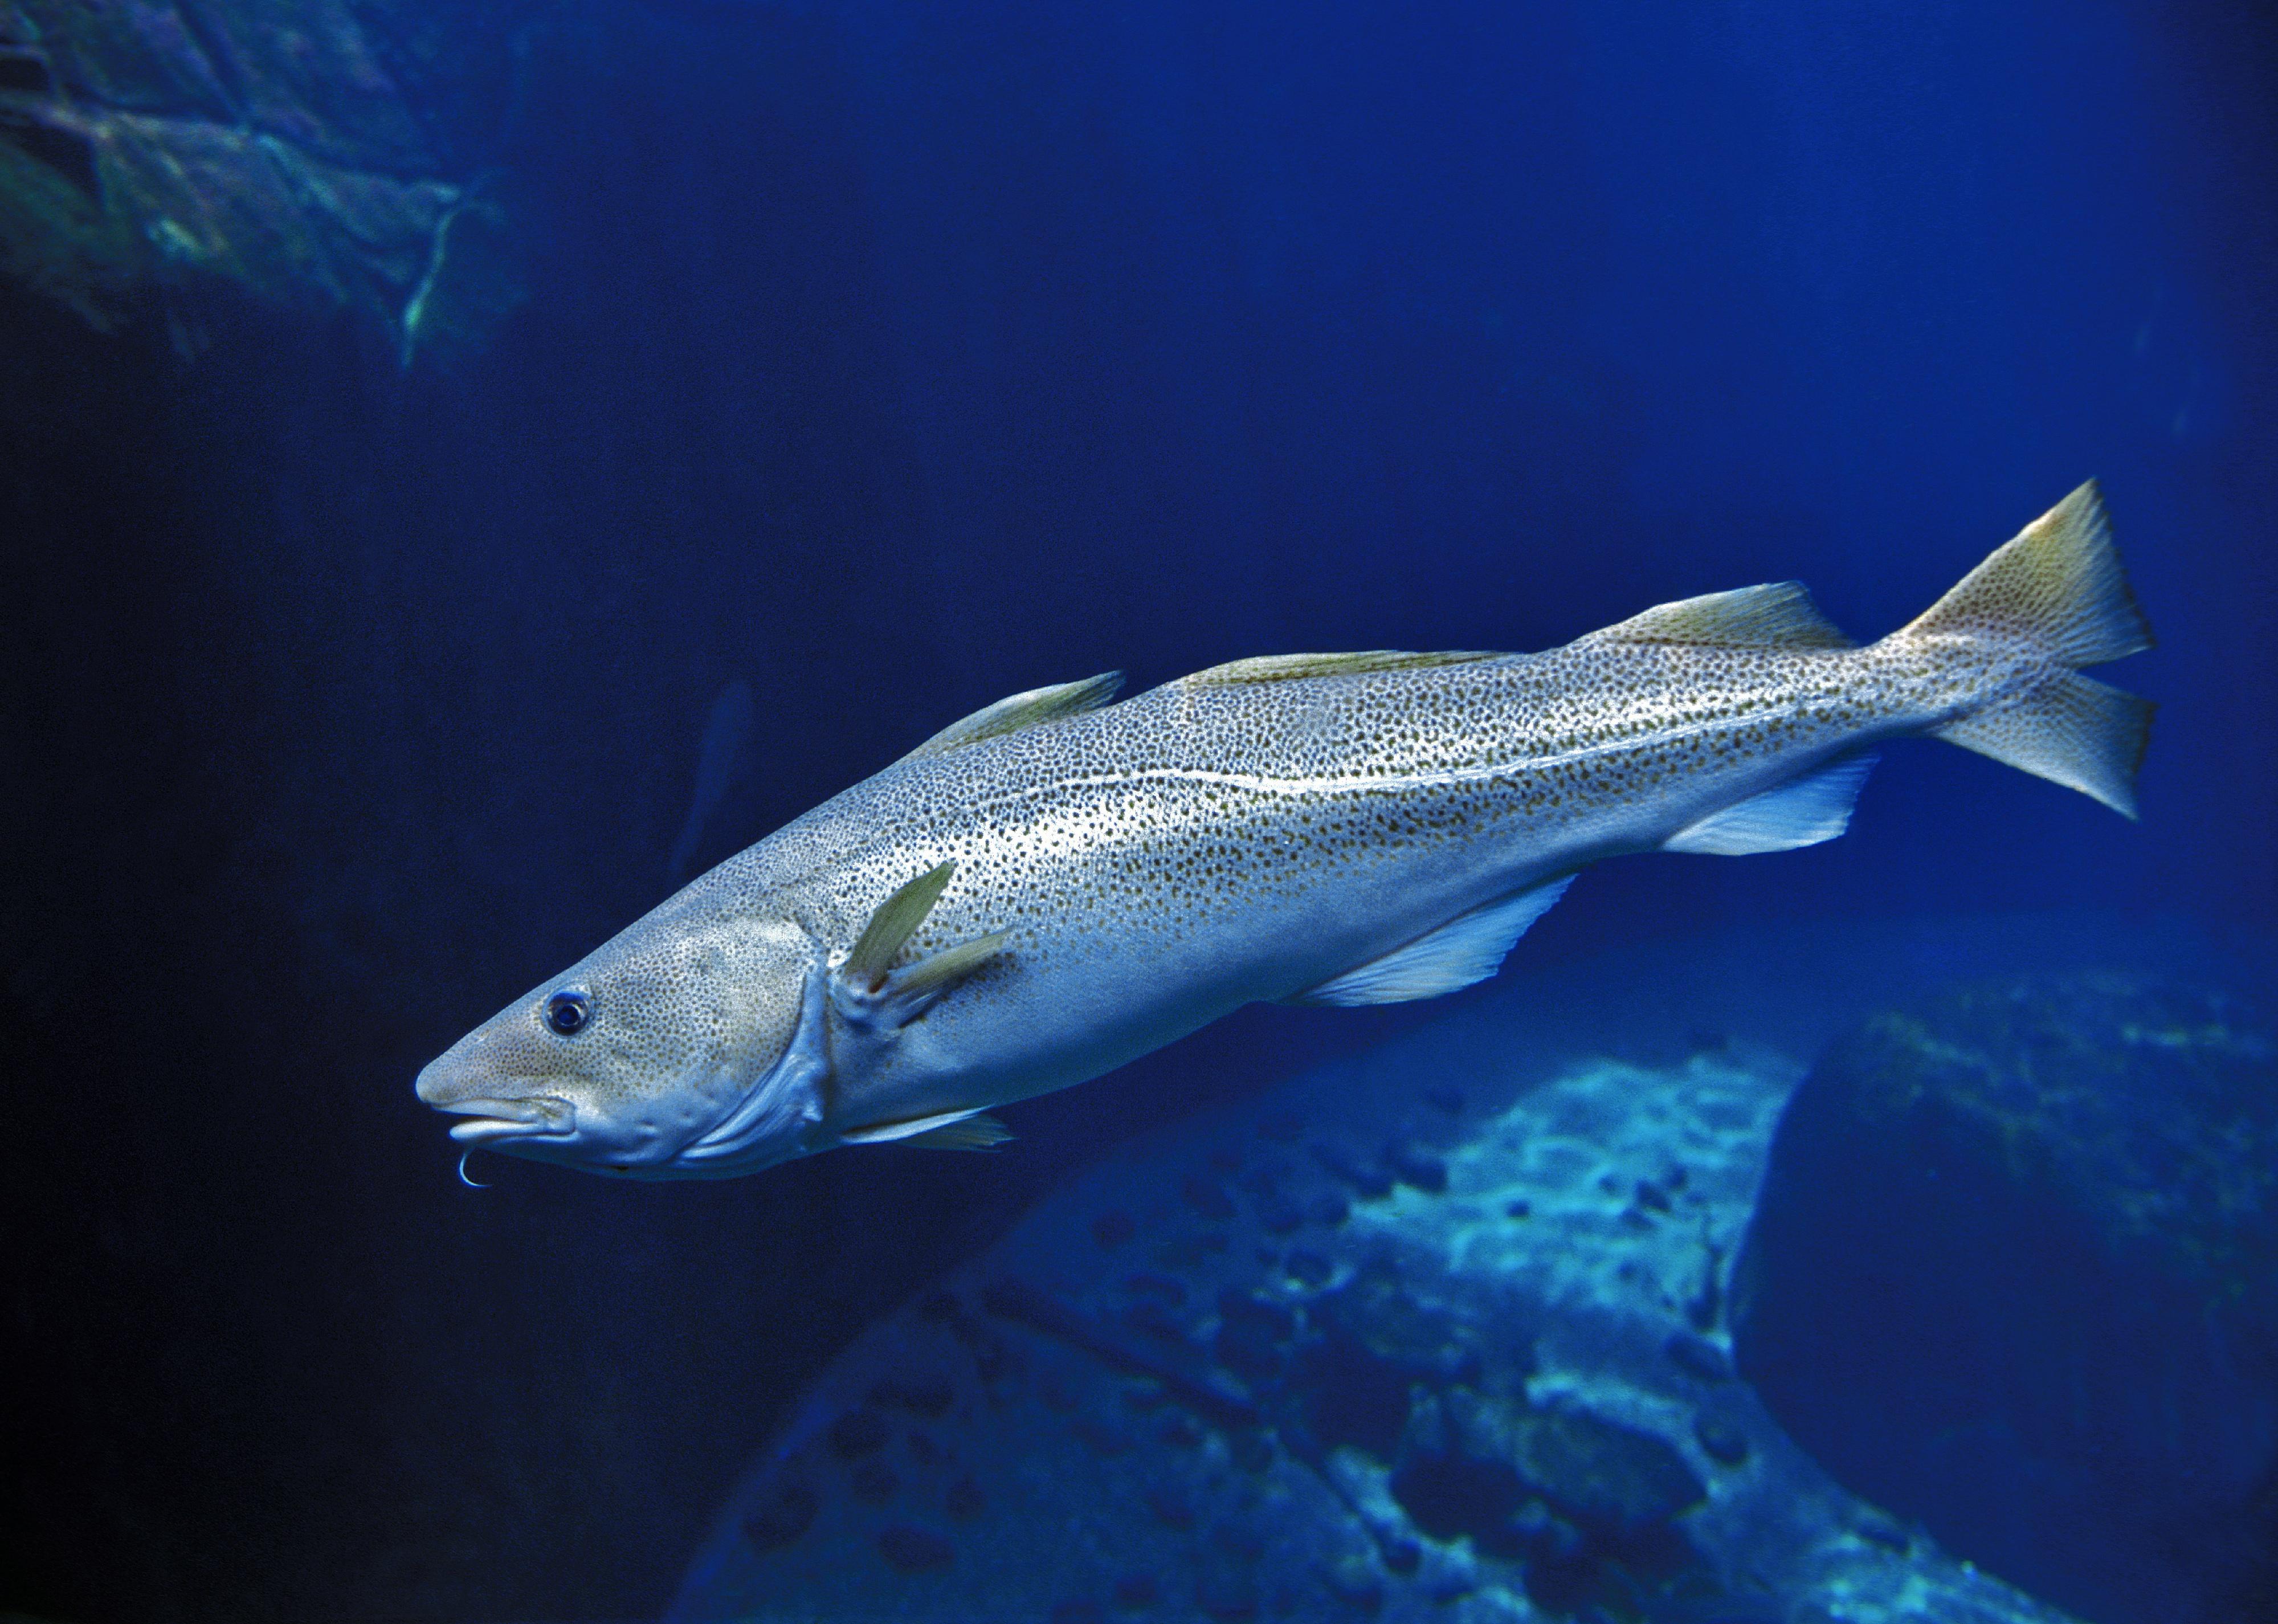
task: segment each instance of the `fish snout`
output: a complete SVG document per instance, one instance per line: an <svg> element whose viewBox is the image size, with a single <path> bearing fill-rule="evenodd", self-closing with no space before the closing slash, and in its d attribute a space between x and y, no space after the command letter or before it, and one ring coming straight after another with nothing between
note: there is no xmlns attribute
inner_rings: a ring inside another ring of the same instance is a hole
<svg viewBox="0 0 2278 1624"><path fill-rule="evenodd" d="M470 1052L464 1041L420 1070L414 1089L420 1101L442 1113L462 1118L449 1130L452 1139L470 1146L499 1140L569 1138L576 1133L577 1112L573 1102L556 1094L538 1092L539 1079L502 1076L486 1055Z"/></svg>
<svg viewBox="0 0 2278 1624"><path fill-rule="evenodd" d="M444 1061L440 1060L422 1068L415 1081L415 1093L422 1102L432 1107L444 1108L453 1101L455 1095L453 1069L447 1066Z"/></svg>
<svg viewBox="0 0 2278 1624"><path fill-rule="evenodd" d="M553 1096L533 1096L513 1099L471 1098L438 1106L439 1110L465 1118L449 1129L450 1138L470 1147L496 1140L568 1138L576 1134L577 1113L573 1103Z"/></svg>
<svg viewBox="0 0 2278 1624"><path fill-rule="evenodd" d="M420 1070L415 1082L415 1093L423 1103L438 1109L451 1110L458 1102L479 1097L501 1098L512 1091L500 1087L501 1080L495 1069L482 1062L481 1055L469 1053L469 1043L463 1040Z"/></svg>
<svg viewBox="0 0 2278 1624"><path fill-rule="evenodd" d="M508 1100L546 1092L546 1070L525 1042L515 1042L513 1034L498 1032L495 1021L463 1037L420 1070L415 1082L415 1093L423 1103L438 1109L450 1109L459 1102L475 1099Z"/></svg>

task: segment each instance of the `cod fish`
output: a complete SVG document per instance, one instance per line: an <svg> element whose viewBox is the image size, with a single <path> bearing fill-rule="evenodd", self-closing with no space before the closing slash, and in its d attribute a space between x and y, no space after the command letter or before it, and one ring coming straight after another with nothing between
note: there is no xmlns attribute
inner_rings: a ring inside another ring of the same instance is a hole
<svg viewBox="0 0 2278 1624"><path fill-rule="evenodd" d="M737 1176L840 1145L984 1148L1008 1137L991 1108L1090 1079L1255 1000L1347 1007L1434 998L1486 979L1583 867L1630 852L1750 854L1803 847L1842 834L1881 740L1928 733L2079 791L2129 817L2152 706L2077 672L2151 646L2091 482L1996 550L1917 620L1866 647L1852 645L1791 581L1671 601L1543 654L1378 652L1252 657L1195 673L1115 704L1115 674L1015 694L978 711L714 869L455 1044L417 1076L417 1098L452 1116L458 1144L645 1179Z"/></svg>

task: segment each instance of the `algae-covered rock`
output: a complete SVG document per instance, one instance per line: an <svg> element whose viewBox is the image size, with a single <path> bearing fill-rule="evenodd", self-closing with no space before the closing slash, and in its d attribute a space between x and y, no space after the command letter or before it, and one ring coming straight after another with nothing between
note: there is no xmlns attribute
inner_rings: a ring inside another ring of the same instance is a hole
<svg viewBox="0 0 2278 1624"><path fill-rule="evenodd" d="M484 165L485 134L502 118L511 75L470 65L509 58L517 26L536 13L536 3L465 12L333 0L19 0L0 6L0 272L106 330L161 308L178 320L168 291L228 288L273 308L351 314L409 362L425 353L445 357L480 343L518 298L514 223Z"/></svg>
<svg viewBox="0 0 2278 1624"><path fill-rule="evenodd" d="M2274 1600L2268 1567L2278 1529L2268 1499L2278 1479L2278 1052L2267 1024L2226 994L2122 975L2084 974L1971 988L1874 1019L1829 1051L1787 1107L1736 1282L1736 1339L1743 1369L1800 1441L1854 1490L1925 1524L1968 1556L2091 1617L2120 1624L2244 1619Z"/></svg>

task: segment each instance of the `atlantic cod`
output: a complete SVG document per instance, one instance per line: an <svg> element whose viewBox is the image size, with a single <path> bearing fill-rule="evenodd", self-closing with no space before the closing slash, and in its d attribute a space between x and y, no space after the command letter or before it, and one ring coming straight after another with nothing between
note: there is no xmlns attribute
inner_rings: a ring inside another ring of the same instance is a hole
<svg viewBox="0 0 2278 1624"><path fill-rule="evenodd" d="M714 869L452 1046L417 1076L418 1099L455 1117L460 1145L644 1178L734 1176L851 1143L982 1148L1009 1137L988 1110L1094 1077L1255 1000L1346 1007L1433 998L1485 979L1584 866L1630 852L1747 854L1798 848L1839 836L1883 739L1928 733L2083 793L2129 817L2152 706L2076 672L2151 645L2091 482L1990 555L1923 616L1871 646L1854 647L1791 581L1670 602L1549 652L1278 655L1216 666L1114 704L1115 674L1013 695L975 714Z"/></svg>

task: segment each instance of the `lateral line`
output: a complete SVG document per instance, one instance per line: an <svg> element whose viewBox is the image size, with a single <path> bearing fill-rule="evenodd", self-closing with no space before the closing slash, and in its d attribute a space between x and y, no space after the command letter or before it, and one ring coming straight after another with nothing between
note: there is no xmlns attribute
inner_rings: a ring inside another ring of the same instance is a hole
<svg viewBox="0 0 2278 1624"><path fill-rule="evenodd" d="M1733 724L1728 717L1685 724L1629 740L1590 746L1554 755L1525 758L1497 765L1415 774L1392 778L1358 775L1301 778L1277 778L1193 768L1159 768L1066 778L995 796L976 804L994 807L1032 799L1072 788L1111 788L1152 782L1181 782L1219 785L1264 793L1292 796L1324 793L1449 787L1487 782L1658 745L1676 743Z"/></svg>

